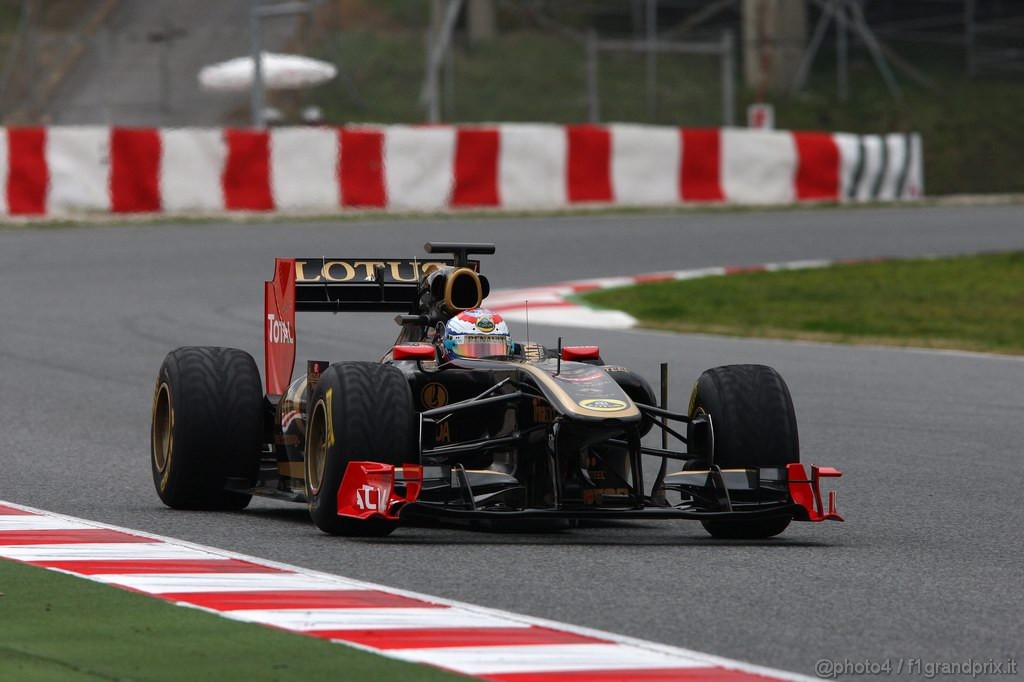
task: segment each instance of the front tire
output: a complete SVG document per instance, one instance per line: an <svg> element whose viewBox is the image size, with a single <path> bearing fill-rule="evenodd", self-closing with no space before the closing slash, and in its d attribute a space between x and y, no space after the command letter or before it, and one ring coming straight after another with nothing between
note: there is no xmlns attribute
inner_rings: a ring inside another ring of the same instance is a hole
<svg viewBox="0 0 1024 682"><path fill-rule="evenodd" d="M321 375L310 400L305 459L307 500L311 518L318 528L328 534L353 537L381 537L389 534L398 526L396 522L378 518L363 520L337 516L337 493L349 462L365 460L395 465L418 462L417 421L411 390L403 374L392 366L366 362L345 362L332 365Z"/></svg>
<svg viewBox="0 0 1024 682"><path fill-rule="evenodd" d="M213 347L182 347L166 355L159 372L154 395L151 432L151 466L154 483L159 497L167 506L177 509L210 510L238 510L248 505L252 495L226 490L228 479L240 479L254 486L259 468L263 435L262 410L263 393L259 371L251 355L241 350Z"/></svg>
<svg viewBox="0 0 1024 682"><path fill-rule="evenodd" d="M793 402L786 383L774 368L753 364L724 366L704 371L692 392L689 411L691 416L702 412L711 415L714 432L714 462L723 469L741 468L779 467L799 461L799 439ZM792 517L782 517L753 521L701 521L704 527L714 538L731 539L757 539L777 536L788 527Z"/></svg>

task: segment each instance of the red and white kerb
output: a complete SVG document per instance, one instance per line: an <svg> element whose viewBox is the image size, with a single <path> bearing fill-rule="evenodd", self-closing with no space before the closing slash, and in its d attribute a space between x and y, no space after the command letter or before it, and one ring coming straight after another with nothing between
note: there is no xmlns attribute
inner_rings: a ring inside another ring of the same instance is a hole
<svg viewBox="0 0 1024 682"><path fill-rule="evenodd" d="M683 649L443 599L359 581L7 503L0 503L0 560L14 560L143 593L178 604L194 606L236 620L280 628L349 645L393 658L432 666L483 679L510 682L588 680L664 682L703 681L803 680L808 678Z"/></svg>

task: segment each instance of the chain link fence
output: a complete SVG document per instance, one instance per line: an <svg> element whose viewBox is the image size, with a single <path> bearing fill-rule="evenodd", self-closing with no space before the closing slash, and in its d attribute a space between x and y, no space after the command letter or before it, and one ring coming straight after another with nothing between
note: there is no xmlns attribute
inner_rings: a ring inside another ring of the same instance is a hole
<svg viewBox="0 0 1024 682"><path fill-rule="evenodd" d="M250 53L249 0L23 0L18 7L19 18L9 37L0 78L0 113L7 124L72 124L165 126L243 124L249 121L248 95L203 92L196 77L202 66ZM295 18L268 21L264 28L267 50L295 50L302 35Z"/></svg>
<svg viewBox="0 0 1024 682"><path fill-rule="evenodd" d="M617 121L714 126L730 120L735 110L736 45L722 47L734 21L708 24L681 34L675 29L701 4L682 0L661 0L655 4L625 0L550 3L518 0L493 0L493 24L484 36L474 35L473 0L469 0L455 22L449 41L443 30L443 20L452 5L447 2L406 3L401 12L385 11L396 3L379 3L383 8L371 12L364 3L333 2L319 14L316 56L338 64L344 78L314 94L313 100L322 107L328 120L422 122L550 121L554 122ZM445 45L436 75L429 72L429 55L442 39Z"/></svg>
<svg viewBox="0 0 1024 682"><path fill-rule="evenodd" d="M428 52L439 38L449 0L320 0L313 15L269 20L264 23L265 49L304 53L336 64L340 76L326 85L300 93L270 93L269 104L283 112L284 122L300 122L303 110L315 105L327 123L379 122L604 121L710 126L733 123L757 86L739 66L765 48L803 49L810 36L754 39L743 13L759 0L466 0L454 21L449 50L444 51L431 88ZM240 125L250 122L249 95L202 92L195 77L204 65L250 53L250 0L0 0L3 62L0 72L0 113L7 124ZM862 3L869 26L897 57L906 50L908 65L926 68L919 57L938 43L956 48L968 73L982 76L1024 70L1024 5L1006 0L905 0ZM806 2L808 33L834 0ZM834 45L831 31L824 39L823 53ZM863 48L851 34L850 50ZM832 69L827 58L814 69Z"/></svg>

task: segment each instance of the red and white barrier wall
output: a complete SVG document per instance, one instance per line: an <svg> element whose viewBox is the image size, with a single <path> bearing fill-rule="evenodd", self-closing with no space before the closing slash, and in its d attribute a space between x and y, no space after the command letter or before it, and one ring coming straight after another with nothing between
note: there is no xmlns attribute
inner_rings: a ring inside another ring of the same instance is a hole
<svg viewBox="0 0 1024 682"><path fill-rule="evenodd" d="M786 204L804 201L887 201L919 198L923 193L922 147L919 135L894 134L885 136L734 129L688 129L620 124L567 126L531 124L504 124L489 126L366 126L337 128L219 129L154 129L90 127L5 128L0 139L0 215L56 215L85 212L164 213L239 211L295 211L332 213L348 208L402 211L428 211L451 208L556 209L578 205L663 206L702 202L740 204Z"/></svg>

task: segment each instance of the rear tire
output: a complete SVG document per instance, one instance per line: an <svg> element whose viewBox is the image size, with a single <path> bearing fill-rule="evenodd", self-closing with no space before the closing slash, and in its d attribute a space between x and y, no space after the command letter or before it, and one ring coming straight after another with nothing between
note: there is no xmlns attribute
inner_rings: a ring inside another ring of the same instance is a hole
<svg viewBox="0 0 1024 682"><path fill-rule="evenodd" d="M259 371L252 357L241 350L213 347L182 347L166 355L159 372L154 396L151 435L151 466L154 483L160 498L167 506L177 509L210 510L238 510L248 505L252 495L225 490L228 479L243 479L251 486L255 484L259 468L263 438L262 387Z"/></svg>
<svg viewBox="0 0 1024 682"><path fill-rule="evenodd" d="M723 469L742 468L779 467L799 461L799 441L794 406L787 385L775 369L763 365L730 365L707 370L701 375L692 393L689 412L691 416L703 412L711 415L714 432L714 462ZM731 539L755 539L772 537L784 532L792 517L783 517L753 521L701 521L704 527L714 538Z"/></svg>
<svg viewBox="0 0 1024 682"><path fill-rule="evenodd" d="M311 518L318 528L328 534L353 537L381 537L390 534L397 526L397 522L376 518L361 520L337 516L337 493L349 462L365 460L395 465L418 462L417 415L408 383L401 371L391 366L367 362L345 362L332 365L321 375L310 399L305 459L306 477L306 495Z"/></svg>

